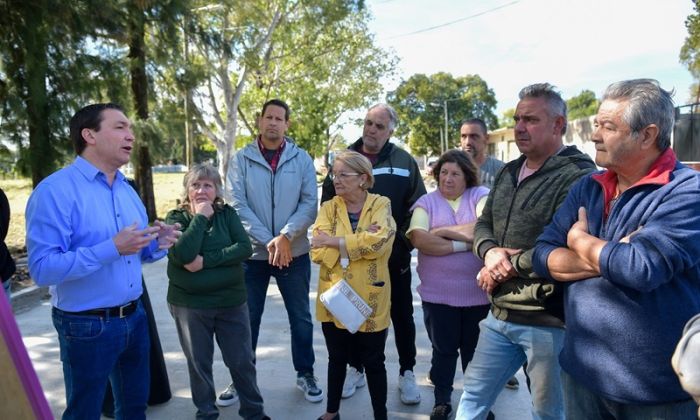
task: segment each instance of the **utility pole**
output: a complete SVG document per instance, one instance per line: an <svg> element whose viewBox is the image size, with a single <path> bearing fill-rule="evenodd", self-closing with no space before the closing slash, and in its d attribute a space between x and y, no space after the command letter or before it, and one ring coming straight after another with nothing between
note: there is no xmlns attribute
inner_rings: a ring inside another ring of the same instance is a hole
<svg viewBox="0 0 700 420"><path fill-rule="evenodd" d="M448 117L447 100L446 100L444 101L443 102L444 109L445 129L445 136L444 134L445 144L443 150L443 154L448 148L449 142L448 121L449 121Z"/></svg>

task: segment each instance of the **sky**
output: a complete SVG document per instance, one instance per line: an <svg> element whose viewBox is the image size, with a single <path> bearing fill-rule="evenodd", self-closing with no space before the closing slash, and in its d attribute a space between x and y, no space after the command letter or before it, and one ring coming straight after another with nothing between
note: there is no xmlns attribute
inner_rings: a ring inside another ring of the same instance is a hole
<svg viewBox="0 0 700 420"><path fill-rule="evenodd" d="M693 12L693 2L689 0L390 0L366 0L373 17L369 27L380 47L393 51L400 58L397 77L383 81L388 92L415 73L432 74L443 71L458 76L477 73L495 93L498 103L495 115L500 117L505 110L516 107L518 91L528 84L547 81L558 87L565 100L587 89L592 90L599 98L607 85L618 80L643 77L658 79L663 88L677 90L674 99L677 105L688 103L692 76L679 61L679 52L687 33L684 22L687 16ZM352 127L350 138L358 138L357 127Z"/></svg>

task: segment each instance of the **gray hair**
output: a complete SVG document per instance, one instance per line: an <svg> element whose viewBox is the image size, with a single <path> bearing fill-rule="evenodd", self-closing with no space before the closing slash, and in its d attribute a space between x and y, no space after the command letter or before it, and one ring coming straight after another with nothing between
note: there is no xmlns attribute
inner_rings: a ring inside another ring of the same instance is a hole
<svg viewBox="0 0 700 420"><path fill-rule="evenodd" d="M208 180L214 183L216 193L216 197L214 201L214 205L223 205L223 187L220 175L217 169L209 163L201 163L193 165L191 168L185 175L183 181L182 208L189 209L190 203L188 191L191 185L200 180Z"/></svg>
<svg viewBox="0 0 700 420"><path fill-rule="evenodd" d="M658 148L663 151L670 147L670 141L675 119L675 109L672 97L674 92L665 90L661 88L658 81L653 79L635 79L612 83L604 92L602 100L617 100L626 101L630 103L623 112L622 119L630 127L632 137L636 138L644 127L654 123L659 129L657 144Z"/></svg>
<svg viewBox="0 0 700 420"><path fill-rule="evenodd" d="M368 112L376 108L382 109L388 113L390 122L389 123L389 129L394 130L398 123L398 117L397 113L392 106L385 103L378 103L368 108Z"/></svg>
<svg viewBox="0 0 700 420"><path fill-rule="evenodd" d="M537 83L529 85L521 89L519 93L519 99L522 100L526 98L544 98L547 102L550 115L555 116L560 116L564 118L564 124L562 130L562 135L566 133L567 123L567 107L566 103L562 98L560 93L556 89L556 87L546 82L542 83Z"/></svg>
<svg viewBox="0 0 700 420"><path fill-rule="evenodd" d="M363 155L357 152L350 150L344 150L334 157L334 161L342 162L352 170L360 174L363 174L367 176L367 181L361 187L362 189L367 190L373 187L375 181L373 173L372 163Z"/></svg>

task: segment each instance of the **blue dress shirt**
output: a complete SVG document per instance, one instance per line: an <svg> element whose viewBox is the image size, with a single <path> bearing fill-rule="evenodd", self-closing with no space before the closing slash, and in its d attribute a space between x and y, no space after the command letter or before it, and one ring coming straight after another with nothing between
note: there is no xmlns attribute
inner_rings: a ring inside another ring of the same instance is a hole
<svg viewBox="0 0 700 420"><path fill-rule="evenodd" d="M79 155L72 164L56 172L43 180L32 193L27 204L26 215L28 262L30 273L37 285L50 285L52 305L62 310L73 312L121 305L138 298L142 294L141 275L141 263L154 261L166 255L167 251L158 249L158 242L154 240L139 253L131 255L120 255L112 238L121 230L136 222L139 229L144 229L148 223L144 206L134 189L130 186L121 172L117 171L111 188L104 173Z"/></svg>

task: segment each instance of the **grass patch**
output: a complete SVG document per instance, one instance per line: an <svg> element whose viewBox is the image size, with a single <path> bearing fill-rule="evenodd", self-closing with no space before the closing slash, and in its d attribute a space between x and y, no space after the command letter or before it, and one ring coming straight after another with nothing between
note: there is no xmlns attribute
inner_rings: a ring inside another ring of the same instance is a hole
<svg viewBox="0 0 700 420"><path fill-rule="evenodd" d="M25 210L27 202L32 190L31 183L31 179L14 179L12 180L0 180L0 186L7 196L10 204L11 214L10 224L5 242L10 249L15 251L24 249L25 245ZM184 173L153 173L154 187L154 193L156 201L156 210L159 218L164 218L169 210L174 209L176 205L176 200L180 198L183 189L182 184Z"/></svg>

